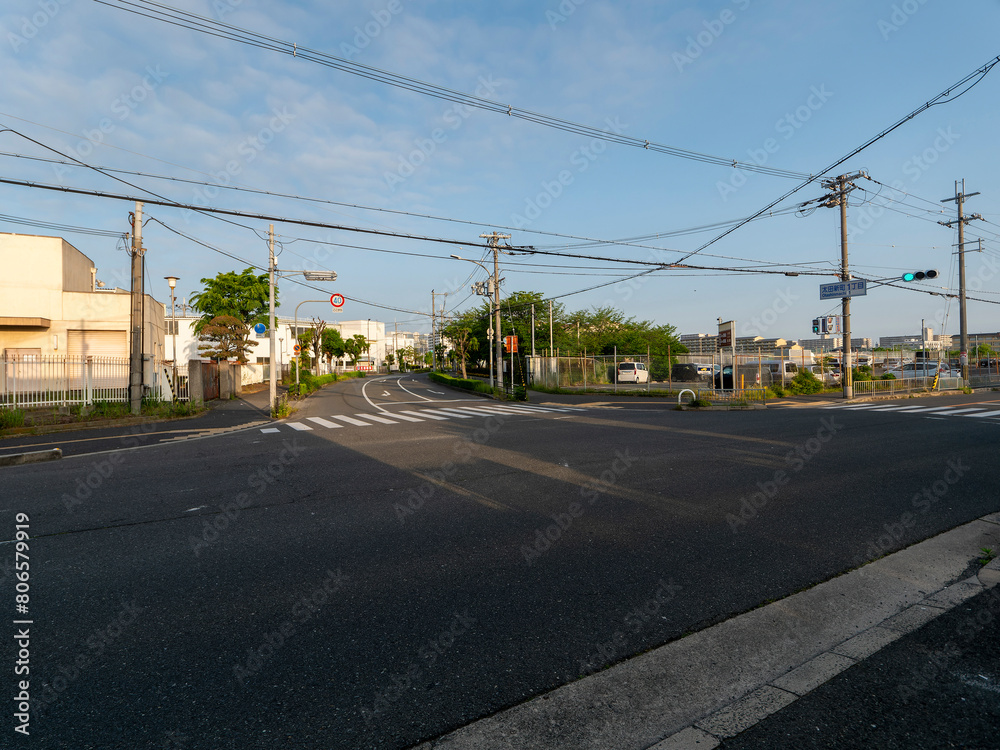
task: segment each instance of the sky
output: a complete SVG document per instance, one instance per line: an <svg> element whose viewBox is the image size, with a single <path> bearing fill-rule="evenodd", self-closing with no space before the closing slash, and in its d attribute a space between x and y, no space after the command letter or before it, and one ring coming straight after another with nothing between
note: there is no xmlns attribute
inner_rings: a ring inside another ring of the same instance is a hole
<svg viewBox="0 0 1000 750"><path fill-rule="evenodd" d="M507 233L513 252L500 254L502 292L535 291L573 311L611 306L639 320L676 326L678 333L715 333L718 319L735 321L738 336L812 338L811 319L840 312L840 300L820 300L819 285L839 280L840 210L818 205L824 178L863 172L848 200L849 267L856 278L869 279L868 295L852 300L853 336L919 335L922 320L938 333L959 333L958 289L957 229L937 223L956 219L956 181L965 181L966 215L979 214L966 230L969 333L1000 331L1000 152L995 146L1000 100L1000 67L962 86L824 175L823 171L998 56L999 0L971 0L956 7L941 0L846 0L836 3L747 0L607 3L591 0L474 3L392 0L341 3L246 0L167 0L166 6L296 45L293 56L127 12L150 7L145 0L5 0L0 16L0 178L250 213L262 218L218 215L148 204L144 207L147 291L168 302L167 275L178 276L179 299L201 290L201 279L254 264L266 269L268 224L275 223L279 271L335 270L339 279L304 286L295 274L280 279L280 313L307 316L381 320L402 330L429 331L432 290L450 315L479 304L469 284L487 279L481 267L449 256L492 262L480 234ZM0 183L0 231L61 236L94 260L106 285L128 287L129 201ZM345 71L333 57L497 103L497 111L470 107ZM603 131L599 138L506 114L508 109ZM801 185L767 215L710 241ZM938 269L935 281L904 284L902 272ZM619 262L679 263L700 269L663 268L628 279L655 266ZM707 161L663 153L661 146L719 158ZM336 291L348 300L338 313L325 300ZM418 241L351 229L420 236ZM331 226L303 227L288 218Z"/></svg>

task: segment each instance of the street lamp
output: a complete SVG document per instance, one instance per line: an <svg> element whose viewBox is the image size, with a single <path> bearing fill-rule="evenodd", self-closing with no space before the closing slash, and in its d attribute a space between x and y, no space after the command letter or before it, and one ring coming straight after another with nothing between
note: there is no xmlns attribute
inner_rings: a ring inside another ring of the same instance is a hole
<svg viewBox="0 0 1000 750"><path fill-rule="evenodd" d="M171 314L172 348L173 372L172 394L175 401L178 395L177 390L178 381L177 374L177 355L178 357L176 337L178 326L175 315L175 286L180 277L170 276L165 277L168 282L170 288L171 300Z"/></svg>
<svg viewBox="0 0 1000 750"><path fill-rule="evenodd" d="M499 303L498 286L494 277L490 275L489 269L481 263L477 261L460 257L459 255L453 254L449 257L456 259L474 263L482 268L488 274L488 279L492 284L494 288L494 296L496 299L497 309L499 309ZM491 388L495 387L494 370L494 350L491 342L489 342L490 358L490 384ZM492 319L493 313L493 299L491 296L490 309L490 318ZM488 334L493 335L491 326L492 320L488 323Z"/></svg>

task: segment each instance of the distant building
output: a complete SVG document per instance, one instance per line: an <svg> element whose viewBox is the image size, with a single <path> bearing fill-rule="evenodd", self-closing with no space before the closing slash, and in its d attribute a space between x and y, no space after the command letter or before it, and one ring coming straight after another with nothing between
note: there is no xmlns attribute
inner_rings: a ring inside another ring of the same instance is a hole
<svg viewBox="0 0 1000 750"><path fill-rule="evenodd" d="M935 335L932 328L926 326L923 330L923 335L882 336L879 340L879 347L891 349L896 348L918 350L925 346L928 350L951 349L953 336L949 335Z"/></svg>

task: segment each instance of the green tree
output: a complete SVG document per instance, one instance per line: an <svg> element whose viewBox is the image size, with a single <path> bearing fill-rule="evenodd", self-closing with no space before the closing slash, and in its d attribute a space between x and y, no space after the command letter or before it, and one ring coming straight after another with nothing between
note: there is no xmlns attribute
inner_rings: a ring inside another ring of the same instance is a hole
<svg viewBox="0 0 1000 750"><path fill-rule="evenodd" d="M310 351L312 347L315 334L314 329L310 328L300 333L297 337L297 341L300 347L300 353L298 356L302 369L309 369L312 367L313 359Z"/></svg>
<svg viewBox="0 0 1000 750"><path fill-rule="evenodd" d="M346 355L350 357L352 366L356 364L360 356L368 351L370 346L365 336L361 334L356 334L344 342L344 351Z"/></svg>
<svg viewBox="0 0 1000 750"><path fill-rule="evenodd" d="M322 353L326 359L329 365L333 359L338 359L344 356L345 352L345 343L340 332L335 329L325 329L322 333L321 348Z"/></svg>
<svg viewBox="0 0 1000 750"><path fill-rule="evenodd" d="M199 334L217 317L226 316L234 318L243 324L245 331L242 342L237 346L236 357L241 362L246 362L247 351L257 343L249 341L250 331L256 323L269 323L269 286L267 274L254 275L254 269L248 268L241 273L231 272L218 273L215 278L202 278L203 290L191 295L191 306L202 315L193 330ZM275 307L279 306L275 289Z"/></svg>
<svg viewBox="0 0 1000 750"><path fill-rule="evenodd" d="M241 362L246 362L246 352L252 347L257 346L257 341L248 339L249 329L239 320L232 316L220 315L210 320L207 325L203 326L199 334L200 343L198 350L206 357L223 360L234 358Z"/></svg>
<svg viewBox="0 0 1000 750"><path fill-rule="evenodd" d="M479 349L479 340L472 334L477 322L477 317L474 311L469 311L447 324L443 330L443 334L451 341L454 353L460 364L462 379L467 378L467 362L470 354Z"/></svg>

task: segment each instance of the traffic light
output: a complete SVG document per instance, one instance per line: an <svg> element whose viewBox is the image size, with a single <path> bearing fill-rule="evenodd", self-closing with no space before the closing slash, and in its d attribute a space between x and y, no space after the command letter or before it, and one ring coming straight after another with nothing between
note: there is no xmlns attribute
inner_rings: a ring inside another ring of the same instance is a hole
<svg viewBox="0 0 1000 750"><path fill-rule="evenodd" d="M820 319L812 319L812 329L813 333L820 333Z"/></svg>
<svg viewBox="0 0 1000 750"><path fill-rule="evenodd" d="M935 279L938 275L938 271L933 269L929 270L904 273L901 277L903 281L909 282L914 281L922 281L926 279Z"/></svg>

